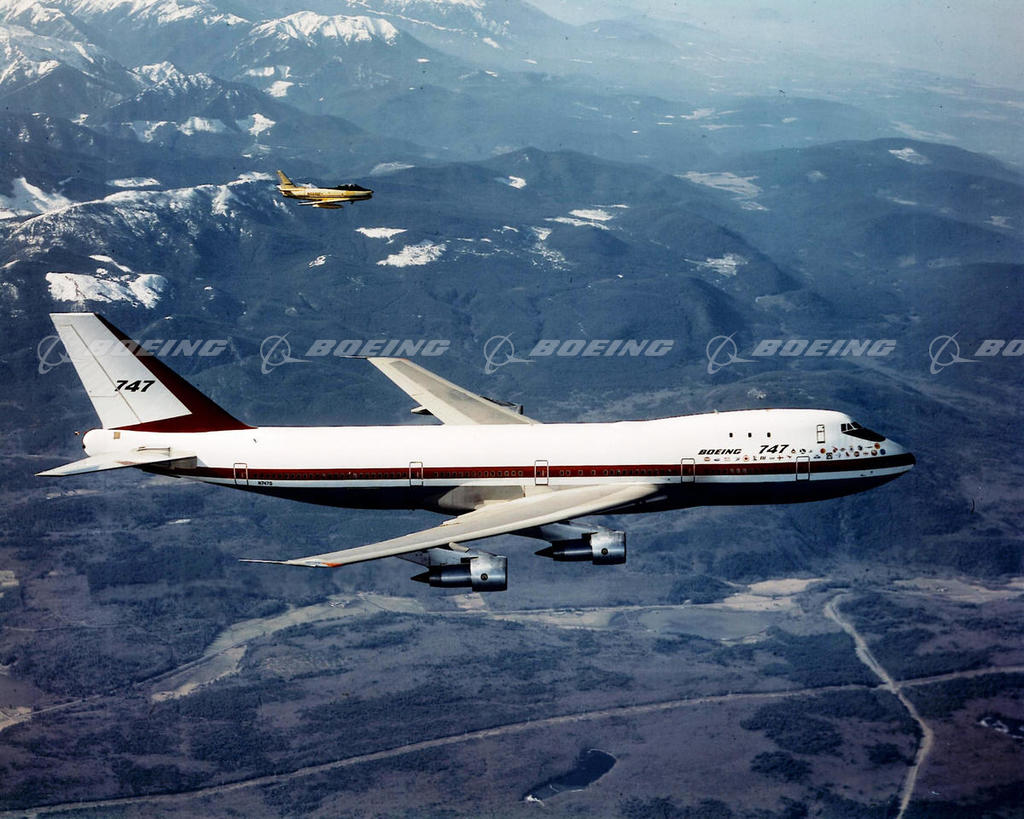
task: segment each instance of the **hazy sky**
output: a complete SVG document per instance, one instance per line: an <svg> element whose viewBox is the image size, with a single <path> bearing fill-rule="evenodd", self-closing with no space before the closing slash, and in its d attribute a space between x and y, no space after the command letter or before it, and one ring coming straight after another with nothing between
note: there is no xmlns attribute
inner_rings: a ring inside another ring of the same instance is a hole
<svg viewBox="0 0 1024 819"><path fill-rule="evenodd" d="M690 23L739 37L766 48L798 48L955 75L985 83L1024 88L1024 0L857 0L853 2L818 0L606 0L528 0L538 7L571 22L641 13Z"/></svg>

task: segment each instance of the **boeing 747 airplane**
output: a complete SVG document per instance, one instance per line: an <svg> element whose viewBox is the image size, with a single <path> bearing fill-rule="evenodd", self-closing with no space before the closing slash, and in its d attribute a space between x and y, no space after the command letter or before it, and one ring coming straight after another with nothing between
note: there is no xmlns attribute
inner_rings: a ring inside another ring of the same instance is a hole
<svg viewBox="0 0 1024 819"><path fill-rule="evenodd" d="M916 459L907 449L838 411L812 409L756 409L612 423L543 424L509 407L465 390L406 359L380 357L367 359L440 424L344 427L254 427L236 419L103 318L93 313L52 314L57 330L102 424L83 436L84 459L39 473L46 476L65 476L127 467L315 504L372 509L425 509L452 516L437 526L385 541L307 557L248 561L308 567L335 567L387 557L399 557L425 567L414 579L440 587L467 587L479 592L507 589L507 558L466 544L500 534L518 534L548 542L537 554L557 560L618 564L626 561L626 533L576 520L595 514L651 512L707 505L791 503L835 498L880 486L913 468Z"/></svg>

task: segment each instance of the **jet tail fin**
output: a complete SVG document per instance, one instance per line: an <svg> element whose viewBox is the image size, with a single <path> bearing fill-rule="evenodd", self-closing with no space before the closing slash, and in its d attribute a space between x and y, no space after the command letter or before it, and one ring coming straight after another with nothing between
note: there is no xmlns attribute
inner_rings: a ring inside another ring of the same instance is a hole
<svg viewBox="0 0 1024 819"><path fill-rule="evenodd" d="M280 170L277 170L277 174L280 181L281 185L286 186L294 186L294 184L284 172Z"/></svg>
<svg viewBox="0 0 1024 819"><path fill-rule="evenodd" d="M100 419L103 428L165 432L195 432L251 428L232 416L154 356L99 315L92 313L59 313L50 315L57 331Z"/></svg>

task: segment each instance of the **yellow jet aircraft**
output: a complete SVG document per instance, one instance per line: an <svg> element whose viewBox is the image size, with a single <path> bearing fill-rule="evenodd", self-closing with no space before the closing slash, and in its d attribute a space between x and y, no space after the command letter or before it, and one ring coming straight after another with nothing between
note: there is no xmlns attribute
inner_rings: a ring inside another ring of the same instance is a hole
<svg viewBox="0 0 1024 819"><path fill-rule="evenodd" d="M328 209L339 209L346 203L370 199L374 191L354 184L345 184L330 188L295 185L281 170L277 171L280 182L277 189L284 197L300 200L299 204Z"/></svg>

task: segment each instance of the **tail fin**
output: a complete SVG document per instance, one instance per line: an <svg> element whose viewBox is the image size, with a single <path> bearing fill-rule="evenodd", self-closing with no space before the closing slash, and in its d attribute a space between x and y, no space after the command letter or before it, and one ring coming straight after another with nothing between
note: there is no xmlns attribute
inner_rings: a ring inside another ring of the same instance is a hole
<svg viewBox="0 0 1024 819"><path fill-rule="evenodd" d="M286 186L294 186L294 184L283 171L277 169L277 174L280 181L281 185Z"/></svg>
<svg viewBox="0 0 1024 819"><path fill-rule="evenodd" d="M195 432L251 428L229 414L151 354L99 315L92 313L51 313L55 327L101 421L103 428L167 432Z"/></svg>

